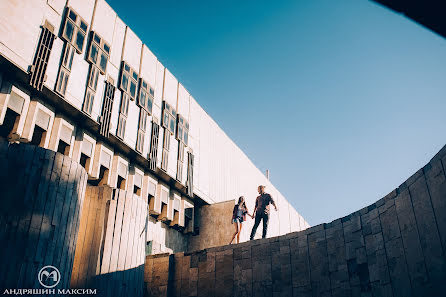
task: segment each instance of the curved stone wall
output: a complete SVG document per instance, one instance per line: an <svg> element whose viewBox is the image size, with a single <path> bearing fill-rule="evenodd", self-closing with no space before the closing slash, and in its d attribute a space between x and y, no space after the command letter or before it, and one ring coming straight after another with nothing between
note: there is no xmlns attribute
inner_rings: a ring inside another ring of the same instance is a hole
<svg viewBox="0 0 446 297"><path fill-rule="evenodd" d="M0 284L1 290L19 288L23 289L40 288L44 289L39 283L37 276L41 268L47 265L55 266L60 272L60 283L53 289L69 287L79 223L79 215L83 200L87 179L87 173L81 165L62 154L28 144L11 144L0 139L0 262L2 266L0 270Z"/></svg>
<svg viewBox="0 0 446 297"><path fill-rule="evenodd" d="M343 296L399 296L403 297L434 296L444 296L443 287L446 277L446 146L426 165L396 189L375 203L345 217L301 231L274 238L259 240L187 253L147 256L145 270L146 293L150 296Z"/></svg>

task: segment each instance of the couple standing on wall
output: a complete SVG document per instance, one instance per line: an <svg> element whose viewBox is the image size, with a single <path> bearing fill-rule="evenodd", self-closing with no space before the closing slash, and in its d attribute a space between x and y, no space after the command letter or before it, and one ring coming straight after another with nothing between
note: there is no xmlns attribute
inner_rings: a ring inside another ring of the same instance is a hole
<svg viewBox="0 0 446 297"><path fill-rule="evenodd" d="M255 218L255 222L250 235L250 240L254 240L253 239L261 220L263 221L263 227L262 238L266 237L267 230L269 217L269 204L273 205L276 211L277 211L276 205L270 194L265 193L265 185L261 185L257 188L260 195L256 198L255 207L252 215L249 214L245 201L243 196L240 197L237 204L234 206L233 213L232 221L235 225L235 232L229 244L233 242L234 238L237 237L237 243L239 243L240 232L242 228L242 224L246 219L246 215L250 216L251 218Z"/></svg>

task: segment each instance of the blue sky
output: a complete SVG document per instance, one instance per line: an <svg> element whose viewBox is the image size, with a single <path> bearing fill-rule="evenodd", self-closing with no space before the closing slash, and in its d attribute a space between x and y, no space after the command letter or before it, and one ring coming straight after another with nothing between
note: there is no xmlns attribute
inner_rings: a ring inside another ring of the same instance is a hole
<svg viewBox="0 0 446 297"><path fill-rule="evenodd" d="M446 142L446 40L408 19L373 2L352 0L217 1L159 1L107 0L118 14L191 93L194 97L262 171L270 169L272 181L276 186L311 225L327 222L348 214L374 202L395 188L426 163Z"/></svg>

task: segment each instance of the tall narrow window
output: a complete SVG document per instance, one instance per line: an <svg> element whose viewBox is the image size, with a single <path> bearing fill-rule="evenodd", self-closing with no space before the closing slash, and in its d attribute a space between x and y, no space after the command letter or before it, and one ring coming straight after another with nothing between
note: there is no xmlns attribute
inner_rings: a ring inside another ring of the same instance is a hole
<svg viewBox="0 0 446 297"><path fill-rule="evenodd" d="M121 73L119 87L122 91L128 94L129 94L131 100L135 100L136 96L137 85L138 79L138 73L125 62L123 60L121 68Z"/></svg>
<svg viewBox="0 0 446 297"><path fill-rule="evenodd" d="M190 196L188 197L193 197L193 174L194 160L194 156L191 151L187 153L188 157L187 176L186 187L187 185L187 194Z"/></svg>
<svg viewBox="0 0 446 297"><path fill-rule="evenodd" d="M93 64L91 64L89 73L88 78L87 85L84 102L83 109L84 112L90 115L91 115L94 101L94 98L96 93L99 76L99 69Z"/></svg>
<svg viewBox="0 0 446 297"><path fill-rule="evenodd" d="M42 29L34 60L30 70L30 85L38 90L42 90L44 82L46 78L46 73L48 62L52 48L55 37L54 31L54 27L46 21L42 28Z"/></svg>
<svg viewBox="0 0 446 297"><path fill-rule="evenodd" d="M87 61L90 62L90 67L84 101L83 111L90 115L92 114L92 109L97 88L100 74L105 74L110 50L110 46L106 43L104 39L99 36L96 32L92 32L87 56Z"/></svg>
<svg viewBox="0 0 446 297"><path fill-rule="evenodd" d="M177 174L176 179L180 182L182 181L183 177L183 172L184 154L184 143L180 141L178 143L178 149L177 168Z"/></svg>
<svg viewBox="0 0 446 297"><path fill-rule="evenodd" d="M167 129L165 127L164 131L163 140L163 147L161 165L161 169L165 171L167 171L168 166L168 162L170 146L170 139L171 135Z"/></svg>
<svg viewBox="0 0 446 297"><path fill-rule="evenodd" d="M177 117L175 109L169 104L165 101L163 101L163 109L162 122L162 126L169 131L172 135L175 134L176 121L176 117Z"/></svg>
<svg viewBox="0 0 446 297"><path fill-rule="evenodd" d="M65 43L64 48L63 54L61 60L61 64L59 69L59 73L55 89L56 92L63 96L65 95L68 82L73 62L74 54L75 50L73 46L69 43Z"/></svg>
<svg viewBox="0 0 446 297"><path fill-rule="evenodd" d="M124 139L129 106L130 100L135 100L136 96L137 85L138 79L138 75L127 63L123 61L121 66L121 70L120 81L118 85L122 92L119 115L118 120L118 125L117 129L116 136L122 139Z"/></svg>
<svg viewBox="0 0 446 297"><path fill-rule="evenodd" d="M185 119L184 117L178 114L177 122L176 139L183 143L186 147L188 144L188 138L189 128L189 124Z"/></svg>
<svg viewBox="0 0 446 297"><path fill-rule="evenodd" d="M144 147L145 135L146 131L147 121L148 114L146 110L142 109L140 109L139 122L138 129L136 146L136 150L141 153L143 152Z"/></svg>
<svg viewBox="0 0 446 297"><path fill-rule="evenodd" d="M78 53L82 53L86 34L88 28L88 24L69 6L66 11L65 17L63 21L64 22L63 29L61 37L67 41L70 44L75 47Z"/></svg>
<svg viewBox="0 0 446 297"><path fill-rule="evenodd" d="M110 123L114 98L114 96L115 88L111 79L110 79L106 81L105 86L104 98L102 106L101 116L100 119L100 134L106 137L109 137Z"/></svg>
<svg viewBox="0 0 446 297"><path fill-rule="evenodd" d="M110 45L102 38L95 32L91 32L91 39L88 53L87 57L87 61L88 61L97 66L101 73L101 74L105 74L108 60L110 52Z"/></svg>
<svg viewBox="0 0 446 297"><path fill-rule="evenodd" d="M154 99L154 89L146 82L142 79L140 79L139 91L137 103L138 106L146 110L149 114L150 116L152 113L152 107Z"/></svg>
<svg viewBox="0 0 446 297"><path fill-rule="evenodd" d="M186 121L184 117L178 114L177 117L176 135L176 139L178 140L177 173L177 180L181 182L182 180L182 175L184 159L184 149L188 144L189 123Z"/></svg>
<svg viewBox="0 0 446 297"><path fill-rule="evenodd" d="M153 121L152 122L152 126L151 141L149 157L149 168L154 171L156 170L157 156L158 147L159 133L159 129L160 127L157 122Z"/></svg>

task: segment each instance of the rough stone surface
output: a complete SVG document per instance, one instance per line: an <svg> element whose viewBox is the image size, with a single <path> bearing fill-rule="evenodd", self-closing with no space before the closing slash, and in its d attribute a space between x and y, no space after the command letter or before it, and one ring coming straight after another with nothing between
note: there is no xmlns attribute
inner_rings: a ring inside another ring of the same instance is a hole
<svg viewBox="0 0 446 297"><path fill-rule="evenodd" d="M443 285L446 278L446 178L445 174L446 160L446 151L444 147L424 168L418 171L399 187L375 203L347 216L327 224L321 224L303 231L273 238L257 240L235 245L217 247L184 254L147 256L145 282L147 296L320 296L415 296L444 296ZM154 262L162 263L155 272Z"/></svg>

